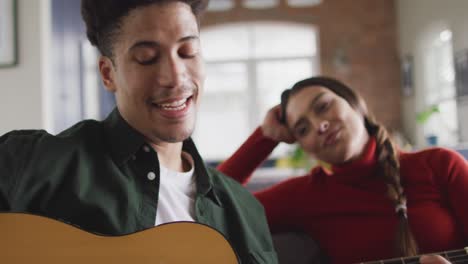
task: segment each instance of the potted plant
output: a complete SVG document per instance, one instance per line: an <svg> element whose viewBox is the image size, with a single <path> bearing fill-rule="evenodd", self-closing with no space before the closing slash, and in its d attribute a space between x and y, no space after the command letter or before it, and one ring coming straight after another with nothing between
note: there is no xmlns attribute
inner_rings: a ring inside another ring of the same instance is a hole
<svg viewBox="0 0 468 264"><path fill-rule="evenodd" d="M290 151L289 155L281 159L277 160L276 166L280 168L291 168L295 170L303 170L308 171L312 168L317 166L321 166L326 170L331 170L331 166L324 162L319 160L312 159L297 143L291 151Z"/></svg>
<svg viewBox="0 0 468 264"><path fill-rule="evenodd" d="M430 106L424 110L418 113L416 119L419 124L424 125L426 124L431 117L435 114L440 113L440 110L439 105L435 104ZM432 146L437 145L438 143L438 138L436 134L432 132L429 132L425 137L428 144Z"/></svg>

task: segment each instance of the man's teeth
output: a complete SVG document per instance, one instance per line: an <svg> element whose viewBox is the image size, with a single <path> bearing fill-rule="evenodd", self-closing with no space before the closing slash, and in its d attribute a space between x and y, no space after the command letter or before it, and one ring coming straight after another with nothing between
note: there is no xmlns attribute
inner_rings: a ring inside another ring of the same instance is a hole
<svg viewBox="0 0 468 264"><path fill-rule="evenodd" d="M181 110L186 107L187 98L185 99L184 99L170 103L171 104L159 104L159 106L165 110L172 110L174 111Z"/></svg>

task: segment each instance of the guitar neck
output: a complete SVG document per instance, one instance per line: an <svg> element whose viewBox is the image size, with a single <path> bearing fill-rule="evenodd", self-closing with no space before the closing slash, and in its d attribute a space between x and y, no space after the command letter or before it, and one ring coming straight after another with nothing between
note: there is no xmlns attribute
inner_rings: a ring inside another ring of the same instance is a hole
<svg viewBox="0 0 468 264"><path fill-rule="evenodd" d="M448 260L452 263L468 263L468 247L465 247L464 249L435 253L432 255L440 255ZM420 263L419 260L420 256L413 256L415 257L410 257L398 258L383 260L370 262L360 263L361 264L401 264L399 263L408 264L415 264Z"/></svg>

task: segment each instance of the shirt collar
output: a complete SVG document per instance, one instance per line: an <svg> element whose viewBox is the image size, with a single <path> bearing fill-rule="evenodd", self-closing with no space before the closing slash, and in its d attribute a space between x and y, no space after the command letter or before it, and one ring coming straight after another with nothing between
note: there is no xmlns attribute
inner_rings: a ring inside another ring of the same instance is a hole
<svg viewBox="0 0 468 264"><path fill-rule="evenodd" d="M209 173L204 162L203 161L192 139L189 138L183 142L183 150L191 155L194 161L195 165L195 174L197 178L197 192L202 195L210 197L217 204L221 207L221 203L219 197L216 193L213 188L213 184L212 180L213 174Z"/></svg>
<svg viewBox="0 0 468 264"><path fill-rule="evenodd" d="M113 161L119 166L125 163L140 149L146 144L145 140L142 134L141 134L127 123L122 117L117 108L115 108L103 122L105 129L106 139L108 142L108 144Z"/></svg>
<svg viewBox="0 0 468 264"><path fill-rule="evenodd" d="M116 107L103 122L105 129L106 139L107 139L111 157L118 166L121 166L131 159L146 143L144 136L126 122ZM195 170L197 189L197 193L210 198L219 205L221 205L220 200L218 196L213 189L212 175L208 171L192 139L188 138L183 143L183 151L189 153L193 159L195 166Z"/></svg>

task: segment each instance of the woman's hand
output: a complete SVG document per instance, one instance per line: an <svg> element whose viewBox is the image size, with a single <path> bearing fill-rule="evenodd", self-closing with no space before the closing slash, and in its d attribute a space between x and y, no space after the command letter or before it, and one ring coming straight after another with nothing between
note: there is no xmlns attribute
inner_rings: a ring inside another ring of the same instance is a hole
<svg viewBox="0 0 468 264"><path fill-rule="evenodd" d="M265 118L261 127L263 134L267 137L279 142L283 142L291 144L295 142L296 140L285 125L280 122L281 116L281 105L277 105L269 110Z"/></svg>
<svg viewBox="0 0 468 264"><path fill-rule="evenodd" d="M424 255L420 257L420 263L423 264L449 264L451 263L444 258L438 255Z"/></svg>

